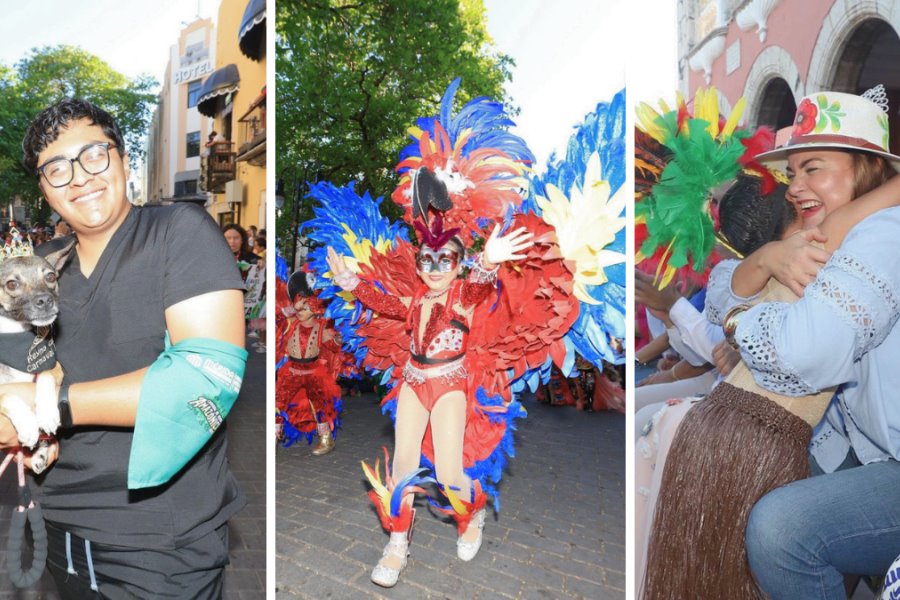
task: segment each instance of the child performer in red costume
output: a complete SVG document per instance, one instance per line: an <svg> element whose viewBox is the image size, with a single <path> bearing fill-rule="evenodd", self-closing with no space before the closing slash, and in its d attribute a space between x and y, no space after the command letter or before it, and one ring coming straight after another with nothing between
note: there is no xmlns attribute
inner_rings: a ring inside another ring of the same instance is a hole
<svg viewBox="0 0 900 600"><path fill-rule="evenodd" d="M311 454L318 456L331 452L335 446L334 440L341 410L340 389L336 382L332 358L339 356L340 348L334 331L323 317L323 308L307 282L307 273L298 271L291 276L286 287L289 303L278 316L277 359L287 358L277 373L276 392L277 419L281 438L286 447L305 436L310 444L314 433L318 434L319 440Z"/></svg>
<svg viewBox="0 0 900 600"><path fill-rule="evenodd" d="M478 483L471 480L463 471L463 450L467 413L468 374L464 365L468 334L474 309L495 290L496 272L500 263L525 258L523 252L532 246L532 234L521 228L499 237L499 225L495 227L465 281L459 280L460 265L465 255L463 242L455 235L459 229L442 230L442 217L437 214L431 230L416 223L422 244L416 257L416 271L423 284L414 296L402 298L383 294L370 283L348 270L342 257L329 247L328 262L336 284L383 317L405 321L411 333L411 355L403 370L397 404L393 480L399 482L414 474L419 465L426 428L431 424L436 477L444 491L452 490L467 503L466 509L451 512L461 532L457 544L458 557L465 562L474 558L482 543L486 497ZM372 572L372 582L387 587L393 586L407 561L411 515L405 528L395 524L382 558ZM414 197L419 197L421 187L442 186L424 167L416 176ZM454 494L448 493L452 504L458 501ZM413 494L403 500L411 505ZM427 214L427 201L421 214ZM439 195L447 197L445 188Z"/></svg>

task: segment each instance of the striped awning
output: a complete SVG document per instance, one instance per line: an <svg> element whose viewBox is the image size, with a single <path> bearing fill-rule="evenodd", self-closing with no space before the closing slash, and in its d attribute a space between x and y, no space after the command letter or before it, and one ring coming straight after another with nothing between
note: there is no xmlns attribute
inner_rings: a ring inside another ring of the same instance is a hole
<svg viewBox="0 0 900 600"><path fill-rule="evenodd" d="M238 32L240 49L243 54L255 61L260 61L265 55L266 33L266 0L250 0L247 5Z"/></svg>
<svg viewBox="0 0 900 600"><path fill-rule="evenodd" d="M197 106L199 112L208 117L214 117L224 108L226 96L238 90L240 78L236 64L229 64L214 71L206 80L201 88L198 99Z"/></svg>

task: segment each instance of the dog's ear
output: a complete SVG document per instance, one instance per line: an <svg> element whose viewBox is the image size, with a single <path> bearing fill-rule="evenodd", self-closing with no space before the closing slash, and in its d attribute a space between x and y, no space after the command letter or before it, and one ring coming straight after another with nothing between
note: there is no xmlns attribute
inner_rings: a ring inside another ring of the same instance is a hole
<svg viewBox="0 0 900 600"><path fill-rule="evenodd" d="M59 250L51 253L45 257L45 258L56 271L59 272L65 264L76 244L77 239L73 234L67 241L66 245Z"/></svg>

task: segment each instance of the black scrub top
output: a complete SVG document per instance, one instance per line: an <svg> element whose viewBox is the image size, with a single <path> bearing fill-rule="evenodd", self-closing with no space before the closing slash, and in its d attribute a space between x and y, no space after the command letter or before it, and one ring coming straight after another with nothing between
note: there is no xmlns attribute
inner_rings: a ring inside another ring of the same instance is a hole
<svg viewBox="0 0 900 600"><path fill-rule="evenodd" d="M196 205L132 207L122 225L116 230L89 279L82 275L76 251L60 273L60 314L55 327L57 354L69 384L115 376L150 366L164 349L165 322L164 311L175 303L209 292L244 288L232 254L212 218ZM208 443L168 484L143 490L127 490L127 472L133 429L82 426L59 432L61 446L59 460L36 481L35 492L48 521L94 542L140 548L172 549L212 532L247 502L231 472L226 457L226 426L222 426ZM40 245L38 253L44 255L66 244L65 237Z"/></svg>

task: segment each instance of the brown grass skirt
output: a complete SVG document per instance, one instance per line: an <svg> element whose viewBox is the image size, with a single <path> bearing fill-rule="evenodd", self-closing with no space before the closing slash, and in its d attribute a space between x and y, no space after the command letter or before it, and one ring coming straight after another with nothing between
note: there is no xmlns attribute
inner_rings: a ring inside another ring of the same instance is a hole
<svg viewBox="0 0 900 600"><path fill-rule="evenodd" d="M723 382L716 387L708 398L697 403L686 415L679 427L666 459L648 550L644 598L648 600L675 599L735 600L765 598L753 580L746 558L745 532L750 510L765 493L793 481L809 476L808 446L813 431L806 422L764 397Z"/></svg>

